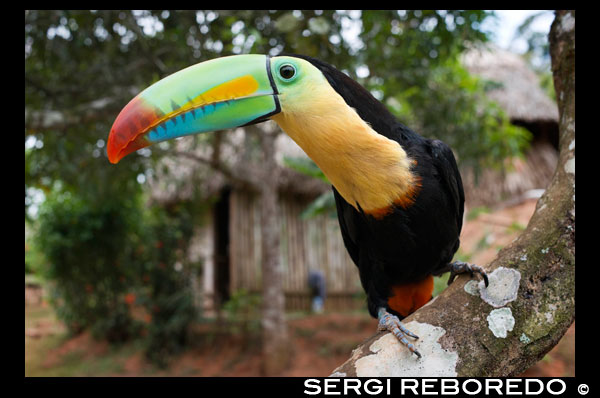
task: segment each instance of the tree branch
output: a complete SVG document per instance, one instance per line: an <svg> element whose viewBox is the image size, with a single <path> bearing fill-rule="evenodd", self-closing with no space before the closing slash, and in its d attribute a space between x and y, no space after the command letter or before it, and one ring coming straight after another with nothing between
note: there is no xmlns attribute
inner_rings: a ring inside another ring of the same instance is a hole
<svg viewBox="0 0 600 398"><path fill-rule="evenodd" d="M256 182L253 178L248 178L248 176L241 176L234 172L233 170L217 159L213 158L207 158L192 152L173 150L168 150L168 154L193 160L197 162L208 166L222 174L232 183L249 189L254 191L258 190Z"/></svg>
<svg viewBox="0 0 600 398"><path fill-rule="evenodd" d="M419 360L397 341L394 336L386 332L379 332L368 339L353 351L351 358L334 371L333 376L360 376L373 377L396 376L509 376L518 374L535 363L559 341L575 318L575 214L574 183L575 179L574 156L575 131L574 116L574 33L575 11L557 11L550 35L552 63L560 115L560 151L558 165L550 185L540 199L526 230L512 244L500 251L496 259L486 267L490 278L490 287L485 289L482 283L470 282L467 276L460 277L436 298L403 321L407 328L420 337L414 344L424 357Z"/></svg>

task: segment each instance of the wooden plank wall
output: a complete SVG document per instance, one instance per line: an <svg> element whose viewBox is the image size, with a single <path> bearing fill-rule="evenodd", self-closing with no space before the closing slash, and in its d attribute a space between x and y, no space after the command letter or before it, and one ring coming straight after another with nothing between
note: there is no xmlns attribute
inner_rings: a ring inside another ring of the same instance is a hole
<svg viewBox="0 0 600 398"><path fill-rule="evenodd" d="M308 202L285 196L279 202L279 208L281 224L281 260L284 270L284 290L286 294L286 307L290 310L308 310L310 306L307 281L309 270L321 270L326 277L327 297L325 308L329 310L361 308L365 307L357 269L347 253L340 233L337 219L325 215L304 220L299 215L306 207ZM230 210L230 242L231 292L243 288L250 292L261 292L261 239L260 208L257 198L246 192L235 191L231 193Z"/></svg>

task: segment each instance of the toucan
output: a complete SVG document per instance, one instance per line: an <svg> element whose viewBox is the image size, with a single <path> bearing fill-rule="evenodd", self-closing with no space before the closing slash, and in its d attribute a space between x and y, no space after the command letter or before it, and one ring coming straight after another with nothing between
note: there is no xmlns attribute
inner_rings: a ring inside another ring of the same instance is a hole
<svg viewBox="0 0 600 398"><path fill-rule="evenodd" d="M221 57L190 66L158 81L133 98L118 115L111 129L107 144L109 162L116 163L129 153L158 142L188 135L234 128L272 119L296 142L324 173L332 185L343 242L351 258L358 268L361 283L366 293L368 311L378 322L378 329L390 331L413 353L420 358L421 354L409 340L419 338L400 321L432 299L433 277L450 271L449 284L460 273L480 274L487 287L489 278L480 266L452 260L459 247L464 208L464 194L461 177L452 150L442 141L423 137L404 125L364 87L328 63L308 56L294 54L275 56L246 54Z"/></svg>

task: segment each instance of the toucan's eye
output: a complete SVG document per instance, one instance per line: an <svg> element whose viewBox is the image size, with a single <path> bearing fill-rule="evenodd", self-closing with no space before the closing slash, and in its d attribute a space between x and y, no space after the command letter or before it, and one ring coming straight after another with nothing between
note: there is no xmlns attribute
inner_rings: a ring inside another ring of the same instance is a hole
<svg viewBox="0 0 600 398"><path fill-rule="evenodd" d="M290 64L284 64L279 67L279 73L281 77L285 80L289 80L296 76L296 70L294 66Z"/></svg>

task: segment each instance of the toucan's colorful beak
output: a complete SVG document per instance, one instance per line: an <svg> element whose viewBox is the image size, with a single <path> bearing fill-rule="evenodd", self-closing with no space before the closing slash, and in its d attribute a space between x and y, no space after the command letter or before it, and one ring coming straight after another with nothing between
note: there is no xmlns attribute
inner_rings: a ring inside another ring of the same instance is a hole
<svg viewBox="0 0 600 398"><path fill-rule="evenodd" d="M280 111L277 89L271 75L269 57L264 55L237 55L206 61L184 69L161 80L146 89L130 101L120 113L112 126L107 145L107 152L110 163L115 163L130 153L154 143L186 135L232 128L264 121Z"/></svg>

